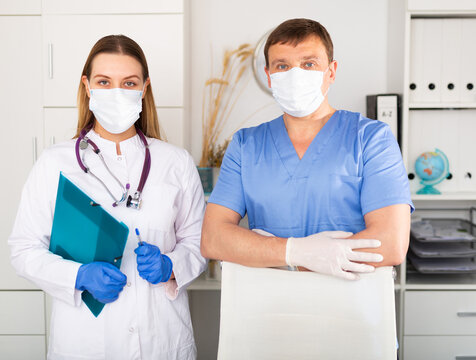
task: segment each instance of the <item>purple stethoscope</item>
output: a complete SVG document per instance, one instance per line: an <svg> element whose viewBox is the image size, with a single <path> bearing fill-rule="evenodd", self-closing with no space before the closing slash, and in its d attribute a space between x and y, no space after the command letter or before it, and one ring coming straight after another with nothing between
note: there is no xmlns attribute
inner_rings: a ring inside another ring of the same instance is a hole
<svg viewBox="0 0 476 360"><path fill-rule="evenodd" d="M115 207L120 203L126 201L126 206L136 209L140 209L141 203L141 195L145 184L148 177L151 165L151 157L148 143L144 135L140 129L136 128L137 133L145 147L145 157L138 188L137 189L133 196L129 195L130 184L128 182L124 188L124 186L108 167L102 155L100 150L94 142L85 135L93 126L88 126L81 131L75 145L75 151L77 160L80 167L84 172L90 174L99 181L114 200L112 206ZM86 165L83 157L80 156L80 149L85 151L90 144L93 150L99 157L109 173L121 187L123 191L121 199L117 199L102 180L93 173Z"/></svg>

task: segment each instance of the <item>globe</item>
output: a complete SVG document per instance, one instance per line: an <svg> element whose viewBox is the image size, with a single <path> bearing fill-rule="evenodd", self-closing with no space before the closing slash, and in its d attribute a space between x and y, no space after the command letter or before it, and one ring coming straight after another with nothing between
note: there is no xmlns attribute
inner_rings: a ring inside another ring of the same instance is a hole
<svg viewBox="0 0 476 360"><path fill-rule="evenodd" d="M416 192L419 194L441 194L441 192L433 187L434 185L438 184L448 177L449 173L449 164L448 159L444 153L438 149L433 152L425 152L418 157L415 163L415 171L421 180L421 184L425 186Z"/></svg>

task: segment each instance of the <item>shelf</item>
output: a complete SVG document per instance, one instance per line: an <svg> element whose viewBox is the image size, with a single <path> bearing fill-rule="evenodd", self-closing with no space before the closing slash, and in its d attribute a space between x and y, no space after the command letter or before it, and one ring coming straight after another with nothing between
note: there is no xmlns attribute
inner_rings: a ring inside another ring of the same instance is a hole
<svg viewBox="0 0 476 360"><path fill-rule="evenodd" d="M443 110L464 109L476 109L476 103L438 103L434 102L436 103L410 103L408 106L410 110Z"/></svg>
<svg viewBox="0 0 476 360"><path fill-rule="evenodd" d="M221 290L221 281L217 280L208 279L205 277L205 273L203 273L186 289L189 290L197 291L216 290Z"/></svg>
<svg viewBox="0 0 476 360"><path fill-rule="evenodd" d="M432 275L415 273L413 274L407 274L406 284L404 286L406 290L476 290L476 274L457 274L451 275L447 274L436 274Z"/></svg>
<svg viewBox="0 0 476 360"><path fill-rule="evenodd" d="M448 193L443 193L439 195L425 195L412 193L411 195L411 199L417 201L427 201L450 200L476 200L476 192L446 192Z"/></svg>

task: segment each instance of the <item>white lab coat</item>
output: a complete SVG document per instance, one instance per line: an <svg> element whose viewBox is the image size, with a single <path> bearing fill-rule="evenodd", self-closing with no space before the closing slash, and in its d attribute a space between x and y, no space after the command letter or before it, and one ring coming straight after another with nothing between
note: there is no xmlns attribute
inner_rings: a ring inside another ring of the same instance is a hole
<svg viewBox="0 0 476 360"><path fill-rule="evenodd" d="M142 207L139 211L128 208L123 204L113 209L111 197L97 180L82 171L77 163L74 151L74 139L44 151L31 172L24 188L15 224L9 240L12 264L20 276L27 278L53 297L53 302L48 353L48 359L115 359L196 359L196 353L186 288L205 269L206 261L200 254L201 227L205 204L200 180L192 158L186 151L164 142L150 138L151 167L149 177L143 191ZM59 175L60 171L113 215L127 225L130 231L120 269L127 277L127 284L116 301L107 305L96 319L81 299L81 292L74 289L79 263L68 261L48 251ZM132 193L137 189L144 161L145 148L137 135L120 143L122 156L117 156L115 143L104 139L91 130L88 135L99 147L110 169L124 184L129 181ZM175 279L154 286L139 276L134 249L138 246L134 230L137 226L140 230L142 239L157 246L172 259ZM121 189L108 173L97 155L88 146L84 161L120 199Z"/></svg>

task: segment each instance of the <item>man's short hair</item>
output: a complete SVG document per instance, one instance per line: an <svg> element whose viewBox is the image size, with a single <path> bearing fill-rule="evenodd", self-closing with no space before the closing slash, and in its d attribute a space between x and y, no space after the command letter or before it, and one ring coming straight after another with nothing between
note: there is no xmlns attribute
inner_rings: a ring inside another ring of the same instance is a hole
<svg viewBox="0 0 476 360"><path fill-rule="evenodd" d="M289 44L296 46L310 36L317 36L325 46L329 62L333 61L333 44L330 36L325 27L318 22L310 19L300 18L288 20L282 23L272 31L268 38L264 48L264 52L266 63L266 67L269 68L269 62L268 53L271 46L279 43L282 44Z"/></svg>

